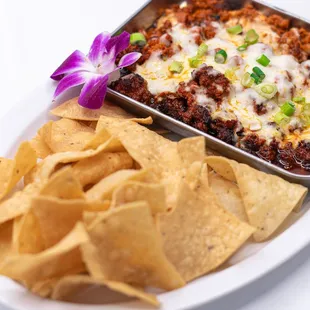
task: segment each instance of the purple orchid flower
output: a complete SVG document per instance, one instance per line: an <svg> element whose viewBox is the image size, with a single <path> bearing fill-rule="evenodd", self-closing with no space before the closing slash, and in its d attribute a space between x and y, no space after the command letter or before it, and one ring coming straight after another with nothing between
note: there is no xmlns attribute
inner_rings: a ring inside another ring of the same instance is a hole
<svg viewBox="0 0 310 310"><path fill-rule="evenodd" d="M118 36L113 37L108 33L101 33L94 39L88 55L86 56L81 52L77 50L70 55L58 68L50 77L59 82L54 94L54 99L70 88L84 84L79 97L78 103L82 106L89 109L98 109L102 106L107 90L108 83L115 77L115 73L121 68L129 66L133 64L141 57L141 53L134 52L126 54L122 57L117 65L115 63L117 56L129 46L130 38L130 33L124 32Z"/></svg>

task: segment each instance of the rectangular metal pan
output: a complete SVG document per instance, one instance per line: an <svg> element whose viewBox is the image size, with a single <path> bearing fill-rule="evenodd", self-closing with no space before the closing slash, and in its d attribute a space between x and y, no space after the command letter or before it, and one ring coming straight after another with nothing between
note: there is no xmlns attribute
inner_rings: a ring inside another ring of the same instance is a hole
<svg viewBox="0 0 310 310"><path fill-rule="evenodd" d="M227 144L203 132L183 123L161 113L145 105L112 90L108 89L109 98L117 102L120 106L129 111L141 116L152 116L155 122L175 133L185 137L201 135L206 138L206 146L223 155L249 165L259 170L264 171L278 175L286 179L291 182L298 183L310 187L310 175L302 175L290 172L283 169L250 154L236 147ZM159 9L163 9L174 3L180 3L183 1L177 0L150 0L143 7L114 32L124 31L133 32L143 28L150 28L159 16ZM290 19L293 26L302 26L310 31L310 22L303 19L281 9L269 5L259 0L254 1L240 0L225 0L230 9L240 9L247 3L253 4L253 6L267 15L276 14Z"/></svg>

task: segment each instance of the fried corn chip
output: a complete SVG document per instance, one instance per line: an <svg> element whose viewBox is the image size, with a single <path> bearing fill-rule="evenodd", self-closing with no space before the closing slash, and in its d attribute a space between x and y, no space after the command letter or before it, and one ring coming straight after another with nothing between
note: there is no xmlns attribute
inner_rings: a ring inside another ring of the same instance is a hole
<svg viewBox="0 0 310 310"><path fill-rule="evenodd" d="M129 204L120 208L113 209L105 213L97 224L92 226L89 230L90 239L98 255L92 255L82 247L84 260L90 272L98 271L90 275L96 279L105 279L109 281L116 281L129 283L143 287L150 286L171 290L183 286L184 282L175 269L166 258L162 248L161 238L155 227L150 209L146 202L138 202ZM88 267L94 264L99 264L101 268Z"/></svg>
<svg viewBox="0 0 310 310"><path fill-rule="evenodd" d="M95 202L89 202L79 199L66 200L41 196L33 198L31 210L36 218L40 231L39 235L41 236L44 244L44 248L49 248L61 240L66 234L70 232L77 222L83 220L83 212L86 211L98 212L107 210L107 207L105 203ZM34 233L30 234L34 236Z"/></svg>
<svg viewBox="0 0 310 310"><path fill-rule="evenodd" d="M82 224L78 223L70 233L66 237L53 247L38 254L27 254L10 256L0 263L0 274L22 282L28 286L32 286L36 283L61 276L68 275L73 275L85 271L85 267L80 254L80 246L84 243L88 242L88 237Z"/></svg>
<svg viewBox="0 0 310 310"><path fill-rule="evenodd" d="M256 170L246 165L221 157L207 157L207 163L220 175L229 180L236 182L239 188L249 222L253 226L258 229L254 234L254 239L258 242L264 241L272 235L288 216L296 206L301 205L307 193L307 189L300 185L290 183L276 176L267 174Z"/></svg>
<svg viewBox="0 0 310 310"><path fill-rule="evenodd" d="M94 130L87 126L82 124L77 121L72 120L68 119L62 119L52 123L51 126L49 138L45 140L46 143L51 150L55 153L71 151L78 151L83 150L88 141L92 139L94 135Z"/></svg>
<svg viewBox="0 0 310 310"><path fill-rule="evenodd" d="M186 138L179 141L177 145L179 153L183 162L184 167L189 166L194 162L202 162L205 158L206 155L205 150L206 146L205 145L205 138L201 136L201 137Z"/></svg>
<svg viewBox="0 0 310 310"><path fill-rule="evenodd" d="M8 199L0 203L0 224L4 223L15 218L20 216L26 213L30 209L31 201L34 195L38 194L40 188L38 184L29 184L21 191L14 193L14 195Z"/></svg>
<svg viewBox="0 0 310 310"><path fill-rule="evenodd" d="M114 136L115 136L121 141L125 148L131 156L142 168L149 169L153 174L153 182L162 182L166 185L167 201L169 206L173 207L177 198L177 193L180 182L185 176L191 160L203 160L204 148L204 141L199 138L192 138L186 139L179 144L166 139L142 126L134 122L126 120L117 120L109 117L101 116L96 130L105 128ZM191 155L189 151L192 149L196 151Z"/></svg>
<svg viewBox="0 0 310 310"><path fill-rule="evenodd" d="M242 198L237 184L224 178L218 174L210 172L208 177L209 179L210 188L217 197L223 207L228 211L238 217L241 221L248 222L247 214L246 214Z"/></svg>
<svg viewBox="0 0 310 310"><path fill-rule="evenodd" d="M37 158L34 150L28 142L23 142L19 147L17 152L13 160L3 159L5 158L0 158L0 200L13 189L13 188L21 179L25 175L36 165Z"/></svg>
<svg viewBox="0 0 310 310"><path fill-rule="evenodd" d="M89 149L91 150L72 152L67 152L54 154L48 157L37 165L35 169L28 174L28 182L43 182L47 180L52 174L56 170L57 165L62 164L66 164L76 162L83 159L89 158L98 154L102 152L114 152L119 150L116 147L115 138L111 137L106 143L101 145L95 150Z"/></svg>
<svg viewBox="0 0 310 310"><path fill-rule="evenodd" d="M111 139L111 135L107 130L103 129L101 130L96 132L93 138L87 142L83 150L96 149L101 145L105 143L110 139ZM118 148L120 152L121 151L125 151L121 143L118 139L114 139L115 144L115 148Z"/></svg>
<svg viewBox="0 0 310 310"><path fill-rule="evenodd" d="M148 174L146 170L121 170L114 173L103 179L86 192L86 196L88 200L102 201L103 200L111 199L113 191L120 185L125 182L131 180L139 181L143 180Z"/></svg>
<svg viewBox="0 0 310 310"><path fill-rule="evenodd" d="M100 109L96 110L85 109L78 104L78 97L71 99L52 110L51 114L61 117L69 119L87 121L95 121L99 120L100 116L103 115L116 118L125 119L129 119L140 120L135 118L135 116L127 112L118 106L106 101Z"/></svg>
<svg viewBox="0 0 310 310"><path fill-rule="evenodd" d="M38 221L31 208L28 212L19 219L17 221L14 226L13 248L16 253L23 254L35 254L41 252L45 249L44 241L41 233L41 229Z"/></svg>
<svg viewBox="0 0 310 310"><path fill-rule="evenodd" d="M47 298L51 297L52 294L55 287L60 280L60 278L52 278L54 279L49 279L41 281L40 281L36 283L30 287L29 288L34 294L38 295L43 298Z"/></svg>
<svg viewBox="0 0 310 310"><path fill-rule="evenodd" d="M13 221L8 221L0 226L0 261L2 261L12 254L13 249L12 246L13 226Z"/></svg>
<svg viewBox="0 0 310 310"><path fill-rule="evenodd" d="M74 276L68 276L63 278L59 280L53 289L52 299L59 300L65 300L71 295L75 294L80 291L86 289L90 286L95 285L104 286L112 290L131 297L136 297L150 304L155 306L159 306L159 303L157 299L154 295L146 293L142 289L120 282L107 281L95 279L89 276L85 275L76 275Z"/></svg>
<svg viewBox="0 0 310 310"><path fill-rule="evenodd" d="M204 191L204 195L198 195L184 182L181 187L176 208L171 213L165 214L159 214L157 218L157 223L163 237L164 243L164 250L169 260L176 268L181 275L187 282L208 273L223 264L232 254L238 250L253 233L254 229L247 224L240 221L217 204L217 200L211 191L208 192Z"/></svg>
<svg viewBox="0 0 310 310"><path fill-rule="evenodd" d="M53 152L49 147L46 142L46 139L50 139L50 134L51 128L53 121L49 121L49 122L43 125L38 131L35 137L29 141L30 144L35 151L38 158L44 159L46 157L52 154Z"/></svg>
<svg viewBox="0 0 310 310"><path fill-rule="evenodd" d="M54 173L45 185L40 190L39 194L43 196L49 196L62 199L77 199L81 198L82 199L85 197L82 186L76 177L71 167L65 167L60 170Z"/></svg>
<svg viewBox="0 0 310 310"><path fill-rule="evenodd" d="M48 122L41 128L39 130L34 138L29 141L30 144L33 149L35 150L36 154L37 157L43 159L52 154L53 153L45 141L46 134L46 130L50 131L50 127L52 123L53 122Z"/></svg>
<svg viewBox="0 0 310 310"><path fill-rule="evenodd" d="M75 164L74 164L72 169L75 176L83 186L91 184L96 184L102 179L115 172L120 170L133 168L133 160L127 152L123 152L107 153L102 152L94 156L87 158L81 160Z"/></svg>
<svg viewBox="0 0 310 310"><path fill-rule="evenodd" d="M137 201L147 201L151 209L153 215L156 215L158 213L165 212L167 208L166 205L165 189L163 185L141 183L143 182L128 181L117 188L113 193L111 207L113 208L122 206L124 204Z"/></svg>

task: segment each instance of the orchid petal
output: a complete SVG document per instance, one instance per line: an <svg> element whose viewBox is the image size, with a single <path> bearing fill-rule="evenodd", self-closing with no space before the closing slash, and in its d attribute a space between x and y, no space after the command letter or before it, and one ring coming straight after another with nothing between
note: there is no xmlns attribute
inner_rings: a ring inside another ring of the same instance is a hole
<svg viewBox="0 0 310 310"><path fill-rule="evenodd" d="M101 60L103 53L106 53L106 46L108 42L111 38L111 36L109 33L105 32L104 33L100 33L94 40L90 49L88 56L89 59L95 67L96 66L101 62Z"/></svg>
<svg viewBox="0 0 310 310"><path fill-rule="evenodd" d="M79 72L74 72L64 77L58 84L54 94L54 98L58 97L61 94L67 90L73 87L83 84L89 80L91 76L91 73L85 71L81 71Z"/></svg>
<svg viewBox="0 0 310 310"><path fill-rule="evenodd" d="M93 77L86 83L82 89L80 96L78 100L78 103L85 108L92 109L98 109L102 106L107 90L107 84L109 77L108 75L103 76L99 75Z"/></svg>
<svg viewBox="0 0 310 310"><path fill-rule="evenodd" d="M118 64L118 68L121 68L129 66L133 64L137 61L138 61L142 54L137 52L132 52L123 56L120 60Z"/></svg>
<svg viewBox="0 0 310 310"><path fill-rule="evenodd" d="M110 52L113 47L115 48L115 57L121 52L125 50L129 45L130 41L130 35L128 32L124 31L124 32L117 36L111 38L108 42L106 46L107 52Z"/></svg>
<svg viewBox="0 0 310 310"><path fill-rule="evenodd" d="M72 72L80 70L88 70L90 69L89 65L90 65L85 55L81 52L77 50L71 54L56 70L51 76L52 79L57 80L61 80L64 76L66 74L72 73Z"/></svg>

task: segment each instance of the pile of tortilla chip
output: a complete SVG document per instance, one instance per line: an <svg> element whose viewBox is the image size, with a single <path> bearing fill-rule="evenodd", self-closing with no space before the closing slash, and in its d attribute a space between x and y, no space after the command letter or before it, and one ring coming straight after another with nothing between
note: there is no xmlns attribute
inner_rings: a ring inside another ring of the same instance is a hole
<svg viewBox="0 0 310 310"><path fill-rule="evenodd" d="M65 300L80 290L92 285L101 286L125 295L138 298L155 306L159 305L157 297L149 292L149 287L168 291L180 288L190 281L214 271L225 263L250 237L253 242L261 242L271 238L292 211L299 209L308 190L302 186L289 183L281 178L258 171L246 165L218 156L207 156L203 137L186 138L178 142L171 142L145 126L153 123L151 118L139 119L116 106L108 104L98 111L91 111L81 108L73 98L51 112L61 119L46 123L31 141L21 143L13 159L0 158L0 274L12 278L40 296L54 299ZM22 179L24 186L20 191L14 188Z"/></svg>

